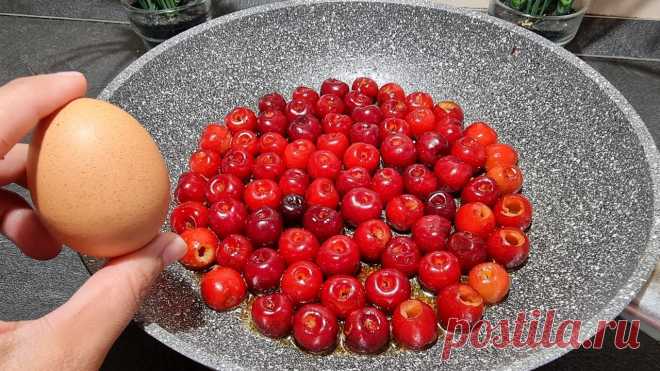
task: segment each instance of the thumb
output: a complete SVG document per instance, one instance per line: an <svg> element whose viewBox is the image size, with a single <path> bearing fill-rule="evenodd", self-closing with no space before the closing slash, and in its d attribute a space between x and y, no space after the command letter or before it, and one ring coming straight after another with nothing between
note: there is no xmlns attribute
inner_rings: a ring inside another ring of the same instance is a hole
<svg viewBox="0 0 660 371"><path fill-rule="evenodd" d="M75 342L76 353L85 358L89 355L92 359L86 360L98 367L114 342L136 313L144 297L164 267L172 263L183 256L186 250L186 243L174 233L162 233L143 248L135 252L112 260L90 278L65 304L42 318L57 338L70 342Z"/></svg>

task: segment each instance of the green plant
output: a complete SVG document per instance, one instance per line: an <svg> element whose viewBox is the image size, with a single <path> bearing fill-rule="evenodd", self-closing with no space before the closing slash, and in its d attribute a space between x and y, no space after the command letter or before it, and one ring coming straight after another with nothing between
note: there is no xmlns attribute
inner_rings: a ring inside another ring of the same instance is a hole
<svg viewBox="0 0 660 371"><path fill-rule="evenodd" d="M533 16L566 15L573 12L573 4L574 0L505 0L506 3L512 8Z"/></svg>
<svg viewBox="0 0 660 371"><path fill-rule="evenodd" d="M146 10L168 10L176 8L184 2L183 0L137 0L135 4L139 7Z"/></svg>

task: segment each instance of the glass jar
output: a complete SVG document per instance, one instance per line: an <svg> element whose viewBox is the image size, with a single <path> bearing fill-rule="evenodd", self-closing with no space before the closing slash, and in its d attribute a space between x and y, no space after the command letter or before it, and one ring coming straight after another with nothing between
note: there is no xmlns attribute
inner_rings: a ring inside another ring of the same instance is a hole
<svg viewBox="0 0 660 371"><path fill-rule="evenodd" d="M139 0L122 0L122 3L127 12L129 20L133 29L143 40L148 49L188 29L198 25L212 18L212 0L192 0L184 1L181 5L171 9L159 10L151 10L143 9L137 6Z"/></svg>
<svg viewBox="0 0 660 371"><path fill-rule="evenodd" d="M522 11L514 9L506 4L510 1L502 0L490 0L489 10L488 13L492 16L511 22L536 33L560 45L564 45L571 41L575 36L577 32L591 0L576 0L573 4L573 12L566 15L557 15L535 16L527 14Z"/></svg>

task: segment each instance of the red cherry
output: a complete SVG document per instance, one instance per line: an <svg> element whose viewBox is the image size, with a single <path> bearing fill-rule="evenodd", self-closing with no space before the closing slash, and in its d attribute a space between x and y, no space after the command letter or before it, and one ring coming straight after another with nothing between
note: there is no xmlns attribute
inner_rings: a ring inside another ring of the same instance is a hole
<svg viewBox="0 0 660 371"><path fill-rule="evenodd" d="M381 145L381 153L384 163L389 166L394 167L404 168L415 163L416 155L415 144L410 137L400 134L393 134L384 139Z"/></svg>
<svg viewBox="0 0 660 371"><path fill-rule="evenodd" d="M396 118L386 118L380 123L379 130L380 136L380 140L382 141L389 136L393 134L399 134L407 136L410 136L410 128L408 124L404 119Z"/></svg>
<svg viewBox="0 0 660 371"><path fill-rule="evenodd" d="M447 154L449 147L447 142L439 133L430 131L431 132L426 132L419 136L415 144L416 148L417 156L420 162L432 168L440 157Z"/></svg>
<svg viewBox="0 0 660 371"><path fill-rule="evenodd" d="M316 145L319 150L325 150L329 151L333 153L339 158L343 158L343 156L350 143L348 137L342 133L338 132L333 132L320 135L317 139Z"/></svg>
<svg viewBox="0 0 660 371"><path fill-rule="evenodd" d="M474 266L487 260L488 256L486 249L486 244L483 239L469 232L458 232L451 235L447 243L447 250L457 257L464 273L467 273Z"/></svg>
<svg viewBox="0 0 660 371"><path fill-rule="evenodd" d="M456 192L462 189L470 179L474 169L468 164L455 157L450 155L451 156L445 156L440 158L435 165L434 170L435 175L438 177L439 184L442 189L451 192Z"/></svg>
<svg viewBox="0 0 660 371"><path fill-rule="evenodd" d="M303 117L309 115L313 115L315 109L314 107L315 103L310 103L309 101L300 99L292 99L286 106L284 112L289 122L294 120L299 117Z"/></svg>
<svg viewBox="0 0 660 371"><path fill-rule="evenodd" d="M418 248L412 239L408 237L399 236L392 238L386 247L381 257L382 265L385 268L392 268L397 269L405 274L409 277L412 277L417 274L419 263L421 256Z"/></svg>
<svg viewBox="0 0 660 371"><path fill-rule="evenodd" d="M353 121L349 115L333 113L329 113L323 117L322 123L323 133L341 133L348 136L351 127L353 123Z"/></svg>
<svg viewBox="0 0 660 371"><path fill-rule="evenodd" d="M407 104L403 101L391 99L384 102L380 105L381 111L383 112L384 118L393 118L404 119L408 110Z"/></svg>
<svg viewBox="0 0 660 371"><path fill-rule="evenodd" d="M341 169L341 162L334 153L326 150L317 150L310 155L307 167L308 174L313 178L322 178L335 179Z"/></svg>
<svg viewBox="0 0 660 371"><path fill-rule="evenodd" d="M324 80L321 86L320 91L321 95L329 94L333 94L343 98L349 91L349 85L340 80L331 78Z"/></svg>
<svg viewBox="0 0 660 371"><path fill-rule="evenodd" d="M370 144L376 146L380 145L379 127L377 124L364 122L357 122L352 125L350 133L350 140L352 143L361 142Z"/></svg>
<svg viewBox="0 0 660 371"><path fill-rule="evenodd" d="M418 279L421 285L432 292L437 293L446 286L453 284L458 283L461 275L461 268L458 259L451 253L444 251L434 251L423 257L420 262Z"/></svg>
<svg viewBox="0 0 660 371"><path fill-rule="evenodd" d="M207 181L204 177L196 173L188 172L180 175L177 187L174 193L176 198L179 203L190 201L205 202L206 200L205 193L206 195Z"/></svg>
<svg viewBox="0 0 660 371"><path fill-rule="evenodd" d="M351 91L345 95L344 100L345 105L346 103L347 112L352 113L356 108L361 107L365 107L372 104L372 99L369 97L356 91Z"/></svg>
<svg viewBox="0 0 660 371"><path fill-rule="evenodd" d="M409 349L418 350L426 349L434 344L438 337L437 321L433 309L427 304L421 301L414 299L403 301L394 311L392 317L392 332L394 337L399 344Z"/></svg>
<svg viewBox="0 0 660 371"><path fill-rule="evenodd" d="M297 117L291 121L287 129L287 133L290 139L290 140L294 141L298 139L306 139L315 142L317 138L322 132L321 125L319 121L314 115L309 114L307 115Z"/></svg>
<svg viewBox="0 0 660 371"><path fill-rule="evenodd" d="M213 123L207 125L203 131L200 139L199 146L201 149L214 151L222 155L230 148L232 139L230 131L226 126Z"/></svg>
<svg viewBox="0 0 660 371"><path fill-rule="evenodd" d="M308 102L314 104L318 101L319 95L314 89L304 86L298 86L292 93L292 100L303 100Z"/></svg>
<svg viewBox="0 0 660 371"><path fill-rule="evenodd" d="M201 295L205 303L212 309L219 311L224 311L232 309L239 305L243 301L246 296L246 285L239 272L231 268L223 267L216 267L203 275L200 283L201 291Z"/></svg>
<svg viewBox="0 0 660 371"><path fill-rule="evenodd" d="M258 102L258 108L260 112L271 111L284 111L286 107L286 102L283 96L278 93L274 92L265 95L260 98Z"/></svg>
<svg viewBox="0 0 660 371"><path fill-rule="evenodd" d="M244 229L247 216L247 211L245 207L241 202L226 196L218 199L219 200L210 206L209 213L209 224L215 233L222 238L224 238L231 234L241 234Z"/></svg>
<svg viewBox="0 0 660 371"><path fill-rule="evenodd" d="M242 272L246 263L253 251L252 245L246 237L236 234L228 236L221 241L216 251L216 262L221 266L225 266L236 270Z"/></svg>
<svg viewBox="0 0 660 371"><path fill-rule="evenodd" d="M407 167L403 175L404 186L407 192L416 196L421 199L426 199L431 193L437 189L437 179L433 172L425 166L421 164L414 164Z"/></svg>
<svg viewBox="0 0 660 371"><path fill-rule="evenodd" d="M259 155L255 160L253 174L256 179L266 179L277 180L280 176L286 169L284 162L281 157L277 154L273 152L267 152Z"/></svg>
<svg viewBox="0 0 660 371"><path fill-rule="evenodd" d="M347 275L334 275L326 280L321 289L321 302L325 307L329 309L340 319L344 319L353 311L365 307L365 292L361 283L354 277Z"/></svg>
<svg viewBox="0 0 660 371"><path fill-rule="evenodd" d="M486 205L480 202L464 203L457 211L455 221L456 230L469 232L485 238L495 229L495 217L491 209Z"/></svg>
<svg viewBox="0 0 660 371"><path fill-rule="evenodd" d="M323 117L331 112L340 114L346 112L346 106L342 98L342 97L332 94L324 94L316 103L316 112L318 113L319 117Z"/></svg>
<svg viewBox="0 0 660 371"><path fill-rule="evenodd" d="M189 166L192 172L197 173L207 178L209 178L216 174L218 171L221 159L220 155L216 152L211 150L200 150L193 153L190 158L189 162Z"/></svg>
<svg viewBox="0 0 660 371"><path fill-rule="evenodd" d="M414 92L409 94L406 98L406 103L410 110L422 108L429 109L429 110L433 108L433 100L430 94L423 92Z"/></svg>
<svg viewBox="0 0 660 371"><path fill-rule="evenodd" d="M308 230L300 228L291 228L284 231L279 238L278 247L278 252L285 260L289 264L299 261L314 261L320 246L318 241L314 235Z"/></svg>
<svg viewBox="0 0 660 371"><path fill-rule="evenodd" d="M307 204L311 206L315 205L324 206L329 208L336 209L339 202L339 195L335 188L333 183L330 179L324 178L318 178L312 181L312 182L307 190L305 197Z"/></svg>
<svg viewBox="0 0 660 371"><path fill-rule="evenodd" d="M352 86L352 90L373 98L377 97L379 91L377 83L373 79L366 77L358 77L353 81Z"/></svg>
<svg viewBox="0 0 660 371"><path fill-rule="evenodd" d="M187 230L206 227L208 224L208 210L202 203L194 201L187 201L174 208L170 216L170 224L174 232L180 234Z"/></svg>
<svg viewBox="0 0 660 371"><path fill-rule="evenodd" d="M496 166L487 171L486 175L495 181L501 194L505 195L519 192L523 183L523 178L522 171L516 166Z"/></svg>
<svg viewBox="0 0 660 371"><path fill-rule="evenodd" d="M323 274L321 270L315 263L308 261L298 261L289 266L282 276L281 285L281 289L282 293L289 297L294 305L309 303L317 301L323 284Z"/></svg>
<svg viewBox="0 0 660 371"><path fill-rule="evenodd" d="M386 209L387 222L395 229L402 232L408 231L417 220L423 216L424 212L424 204L415 196L408 194L393 197L388 203Z"/></svg>
<svg viewBox="0 0 660 371"><path fill-rule="evenodd" d="M187 230L180 234L187 246L187 250L184 256L178 261L188 269L193 270L203 270L209 267L214 263L216 250L218 243L218 239L212 231L206 228L197 228L193 229Z"/></svg>
<svg viewBox="0 0 660 371"><path fill-rule="evenodd" d="M516 228L508 227L504 227L493 232L487 241L487 247L488 255L498 263L509 269L517 268L523 264L527 259L529 255L529 240L525 233Z"/></svg>
<svg viewBox="0 0 660 371"><path fill-rule="evenodd" d="M305 229L311 232L321 241L323 241L332 236L342 233L343 227L343 221L339 213L333 209L316 205L318 206L311 206L305 213L303 219L303 225Z"/></svg>
<svg viewBox="0 0 660 371"><path fill-rule="evenodd" d="M392 236L392 232L385 222L379 219L373 219L361 223L355 230L353 237L353 239L358 246L362 259L368 262L376 262L380 260L381 256Z"/></svg>
<svg viewBox="0 0 660 371"><path fill-rule="evenodd" d="M430 194L427 200L425 210L425 214L439 215L445 218L450 221L453 221L456 211L456 203L454 197L450 194L444 191L439 190Z"/></svg>
<svg viewBox="0 0 660 371"><path fill-rule="evenodd" d="M468 332L474 323L481 319L484 311L484 301L478 293L468 285L457 283L444 288L437 297L436 302L438 319L441 324L447 331L452 332L459 328L463 331ZM469 327L467 328L460 322L456 322L450 327L450 319L465 321Z"/></svg>
<svg viewBox="0 0 660 371"><path fill-rule="evenodd" d="M277 110L268 110L264 111L258 116L256 129L261 133L276 132L274 133L285 134L289 123L287 118L285 114L281 111Z"/></svg>
<svg viewBox="0 0 660 371"><path fill-rule="evenodd" d="M258 138L255 132L251 131L243 130L234 133L232 140L232 144L231 149L244 150L252 156L254 156L258 149Z"/></svg>
<svg viewBox="0 0 660 371"><path fill-rule="evenodd" d="M375 354L383 351L386 347L389 341L390 335L390 327L389 322L385 314L381 311L372 307L365 307L351 312L346 319L343 332L344 332L345 344L347 348L353 352L363 354Z"/></svg>
<svg viewBox="0 0 660 371"><path fill-rule="evenodd" d="M471 166L475 169L481 168L485 164L486 156L485 147L475 139L471 137L464 137L456 140L451 149L451 154L460 160L463 161Z"/></svg>
<svg viewBox="0 0 660 371"><path fill-rule="evenodd" d="M404 91L401 86L395 83L391 82L384 85L380 87L377 97L378 103L382 104L388 100L393 99L399 100L404 102L406 98Z"/></svg>
<svg viewBox="0 0 660 371"><path fill-rule="evenodd" d="M229 174L219 174L208 182L208 187L206 191L206 198L211 203L217 202L221 197L229 197L241 201L245 188L241 180L236 176Z"/></svg>
<svg viewBox="0 0 660 371"><path fill-rule="evenodd" d="M494 180L486 176L479 176L469 181L461 193L461 200L465 203L480 202L492 207L499 197L499 189Z"/></svg>
<svg viewBox="0 0 660 371"><path fill-rule="evenodd" d="M298 168L292 168L285 171L280 178L279 183L279 187L282 194L293 194L304 195L308 187L309 183L309 177L307 173L303 170Z"/></svg>
<svg viewBox="0 0 660 371"><path fill-rule="evenodd" d="M462 125L464 118L464 114L462 108L456 103L452 101L444 101L437 103L434 107L434 113L439 117L442 115L446 115L446 117L450 118L459 122L460 125Z"/></svg>
<svg viewBox="0 0 660 371"><path fill-rule="evenodd" d="M366 295L368 301L373 304L378 306L386 311L391 312L402 302L410 298L411 292L411 286L409 280L403 273L396 269L382 269L370 274L365 281Z"/></svg>
<svg viewBox="0 0 660 371"><path fill-rule="evenodd" d="M354 167L347 170L342 170L339 174L335 183L336 188L340 195L344 195L349 191L355 188L362 187L368 188L371 183L371 178L369 172L365 168L359 167Z"/></svg>
<svg viewBox="0 0 660 371"><path fill-rule="evenodd" d="M340 274L353 275L360 269L360 256L359 249L354 241L350 237L342 235L335 235L326 240L321 246L316 257L316 262L326 276Z"/></svg>
<svg viewBox="0 0 660 371"><path fill-rule="evenodd" d="M293 321L293 335L296 342L302 349L315 353L322 353L329 352L336 347L337 340L337 336L339 329L336 317L330 310L319 304L305 304L295 313Z"/></svg>
<svg viewBox="0 0 660 371"><path fill-rule="evenodd" d="M379 124L383 119L383 114L380 109L377 105L366 105L368 106L357 107L352 110L351 117L355 122L365 122L373 124Z"/></svg>
<svg viewBox="0 0 660 371"><path fill-rule="evenodd" d="M296 168L305 169L307 165L310 155L316 150L315 146L313 142L307 139L297 139L287 145L284 152L284 160L287 168Z"/></svg>
<svg viewBox="0 0 660 371"><path fill-rule="evenodd" d="M283 156L285 148L288 143L287 141L281 134L273 132L263 133L259 138L258 145L258 152L261 153L273 152L281 156Z"/></svg>
<svg viewBox="0 0 660 371"><path fill-rule="evenodd" d="M531 204L527 198L520 194L510 194L502 197L496 201L493 210L497 224L498 224L504 227L513 227L525 230L530 226L532 219L532 215L533 209Z"/></svg>
<svg viewBox="0 0 660 371"><path fill-rule="evenodd" d="M402 194L404 186L403 183L403 179L399 173L393 168L384 168L377 171L374 175L371 181L371 188L379 194L383 203L386 204L393 198Z"/></svg>
<svg viewBox="0 0 660 371"><path fill-rule="evenodd" d="M254 251L244 266L244 275L250 290L254 292L267 292L276 289L285 270L286 264L283 258L277 254L275 250L268 248L261 248Z"/></svg>
<svg viewBox="0 0 660 371"><path fill-rule="evenodd" d="M290 300L285 295L278 293L257 297L252 304L251 311L251 315L254 325L260 333L268 337L275 338L280 338L286 336L290 333L292 327L294 307Z"/></svg>
<svg viewBox="0 0 660 371"><path fill-rule="evenodd" d="M225 116L224 122L228 129L233 133L240 131L247 130L254 130L256 127L257 117L253 111L246 107L236 107Z"/></svg>
<svg viewBox="0 0 660 371"><path fill-rule="evenodd" d="M462 138L462 129L459 123L455 121L443 122L439 122L436 117L436 124L435 131L443 137L447 142L450 148L458 139Z"/></svg>
<svg viewBox="0 0 660 371"><path fill-rule="evenodd" d="M266 206L276 209L280 206L282 195L278 185L275 181L268 179L257 179L248 184L246 188L245 187L244 198L245 202L248 207L253 210Z"/></svg>
<svg viewBox="0 0 660 371"><path fill-rule="evenodd" d="M342 200L341 211L342 215L347 223L356 226L361 223L368 220L380 217L383 207L382 201L377 193L367 188L360 187L349 190L344 196Z"/></svg>
<svg viewBox="0 0 660 371"><path fill-rule="evenodd" d="M427 108L417 108L408 112L405 118L410 127L411 134L415 137L418 137L424 133L432 130L435 128L436 124L435 118L432 111Z"/></svg>
<svg viewBox="0 0 660 371"><path fill-rule="evenodd" d="M497 134L494 129L490 127L487 123L483 122L474 122L467 127L464 132L464 136L473 138L485 147L491 144L497 143Z"/></svg>
<svg viewBox="0 0 660 371"><path fill-rule="evenodd" d="M258 138L255 132L247 130L242 130L234 133L232 140L231 149L238 150L243 150L248 153L252 156L257 152L258 148Z"/></svg>
<svg viewBox="0 0 660 371"><path fill-rule="evenodd" d="M452 226L450 221L443 217L438 215L426 215L419 219L412 227L412 237L419 249L424 253L445 249L446 245Z"/></svg>
<svg viewBox="0 0 660 371"><path fill-rule="evenodd" d="M486 145L486 158L485 169L489 170L497 166L513 166L517 165L518 161L518 155L515 149L509 145L505 144L498 143L494 144Z"/></svg>
<svg viewBox="0 0 660 371"><path fill-rule="evenodd" d="M344 166L348 169L355 167L361 167L365 168L370 172L376 169L379 164L380 156L378 149L374 146L366 143L354 143L349 146L344 155L343 160Z"/></svg>
<svg viewBox="0 0 660 371"><path fill-rule="evenodd" d="M487 304L495 304L503 300L509 291L511 280L507 271L500 264L492 262L478 264L469 271L468 284L479 293Z"/></svg>
<svg viewBox="0 0 660 371"><path fill-rule="evenodd" d="M265 206L254 210L247 218L245 229L246 233L254 244L264 246L274 244L279 238L282 231L283 223L282 218L278 212L272 208Z"/></svg>
<svg viewBox="0 0 660 371"><path fill-rule="evenodd" d="M253 158L250 153L243 149L230 149L225 155L222 160L220 170L221 168L221 173L234 175L241 179L244 179L251 175L253 166Z"/></svg>

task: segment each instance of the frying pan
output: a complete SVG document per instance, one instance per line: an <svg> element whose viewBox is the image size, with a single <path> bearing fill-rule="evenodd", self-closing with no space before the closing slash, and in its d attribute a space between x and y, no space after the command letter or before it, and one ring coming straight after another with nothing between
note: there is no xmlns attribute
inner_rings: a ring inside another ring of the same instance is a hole
<svg viewBox="0 0 660 371"><path fill-rule="evenodd" d="M379 82L398 81L406 91L429 91L435 99L456 99L466 110L466 122L481 120L491 122L504 142L514 145L520 152L520 165L525 175L524 192L536 206L530 236L532 247L528 264L512 273L512 291L504 303L487 309L486 320L514 319L520 311L557 309L555 323L565 319L582 320L581 342L595 334L597 320L615 318L645 281L658 255L658 152L643 122L621 95L604 78L568 52L535 35L481 13L449 8L426 1L375 1L298 1L265 5L221 17L175 37L147 53L113 80L100 96L130 111L154 136L167 161L173 183L185 169L188 155L194 150L199 133L206 123L219 120L235 105L254 105L261 94L277 90L288 95L299 84L317 87L329 76L349 81L358 76L370 76ZM177 351L212 368L251 369L461 369L492 368L531 369L558 357L569 349L476 349L471 347L455 350L449 360L441 360L441 343L424 352L390 351L378 356L359 356L343 352L321 357L304 353L286 342L264 338L251 329L243 308L223 314L211 311L200 301L197 276L177 265L164 272L137 317L148 333Z"/></svg>

